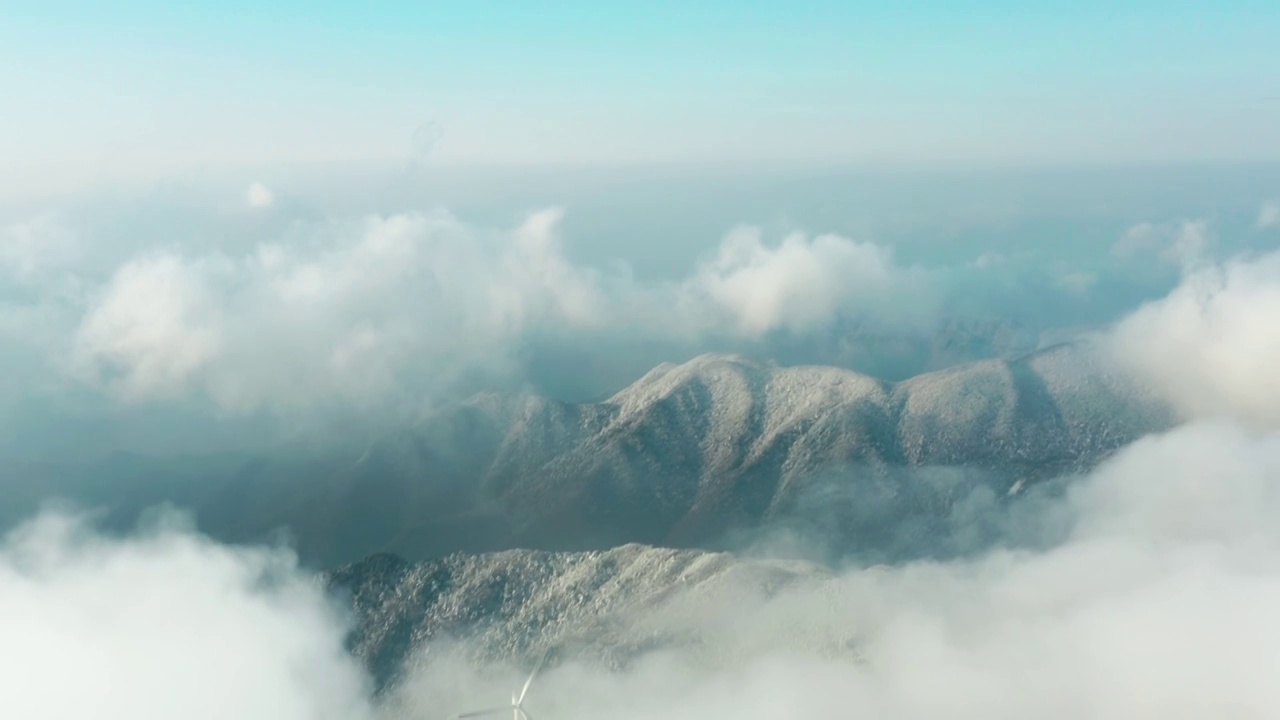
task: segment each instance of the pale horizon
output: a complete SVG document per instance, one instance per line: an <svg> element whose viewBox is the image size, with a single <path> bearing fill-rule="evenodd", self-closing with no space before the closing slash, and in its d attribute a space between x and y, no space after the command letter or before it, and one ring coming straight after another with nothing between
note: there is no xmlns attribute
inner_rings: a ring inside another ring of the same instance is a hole
<svg viewBox="0 0 1280 720"><path fill-rule="evenodd" d="M893 10L813 0L740 12L731 2L681 10L665 3L582 11L573 3L364 11L285 3L265 12L197 3L179 8L139 1L106 13L81 3L18 3L0 31L6 101L19 110L0 117L0 149L8 168L0 198L37 187L41 193L158 179L195 168L275 167L300 163L420 161L450 167L470 165L623 165L639 163L870 163L878 165L1030 165L1280 161L1280 97L1271 90L1280 62L1271 48L1280 26L1280 12L1273 4L1240 2L1172 8L1160 3L1076 3L1071 10L1037 10L1001 2L971 2Z"/></svg>

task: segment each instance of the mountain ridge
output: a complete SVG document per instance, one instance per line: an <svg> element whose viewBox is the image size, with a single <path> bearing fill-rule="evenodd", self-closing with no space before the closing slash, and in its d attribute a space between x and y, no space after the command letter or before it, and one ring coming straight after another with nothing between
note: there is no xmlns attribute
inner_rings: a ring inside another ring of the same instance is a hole
<svg viewBox="0 0 1280 720"><path fill-rule="evenodd" d="M129 525L145 507L165 502L192 509L202 530L225 542L260 542L283 529L308 566L335 567L383 550L415 559L519 547L548 550L595 550L631 543L716 550L735 547L762 528L818 522L847 540L845 548L911 554L930 536L944 533L954 508L976 492L994 498L1044 479L1084 470L1120 446L1174 422L1166 409L1086 346L1075 342L1010 360L986 360L893 383L830 366L784 366L739 355L702 355L684 363L662 363L600 403L573 403L535 396L478 395L354 451L224 458L188 467L171 459L150 463L134 456L116 466L85 468L84 477L59 480L51 469L46 487L98 502L102 476L132 489L112 510L117 525ZM900 527L914 527L916 548L878 546L903 539ZM24 495L7 509L15 514L32 501Z"/></svg>
<svg viewBox="0 0 1280 720"><path fill-rule="evenodd" d="M813 475L840 467L872 472L898 467L967 466L1002 474L1005 487L1086 469L1114 449L1173 421L1161 405L1104 368L1077 345L1062 345L1015 360L988 360L895 383L827 366L780 366L735 355L701 355L683 364L663 363L604 402L575 404L533 396L501 399L491 395L475 399L456 412L415 427L412 442L433 437L439 428L483 418L490 445L480 452L492 458L482 473L466 478L477 508L510 518L514 527L508 546L569 550L637 542L701 548L737 523L750 525L783 512ZM561 545L543 529L561 531L574 526L596 540ZM584 517L596 518L592 528L580 526Z"/></svg>

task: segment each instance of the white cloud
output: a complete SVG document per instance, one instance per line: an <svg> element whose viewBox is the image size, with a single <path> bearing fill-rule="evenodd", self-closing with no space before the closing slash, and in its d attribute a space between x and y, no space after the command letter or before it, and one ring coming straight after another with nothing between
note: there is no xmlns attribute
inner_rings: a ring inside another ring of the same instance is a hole
<svg viewBox="0 0 1280 720"><path fill-rule="evenodd" d="M560 208L549 208L530 215L514 234L512 243L499 260L498 276L490 284L492 306L503 324L516 329L543 322L559 322L578 327L605 327L611 320L611 300L603 286L607 281L595 270L574 265L564 255L559 235L563 212ZM615 286L622 284L621 280L613 279ZM625 288L615 287L619 292Z"/></svg>
<svg viewBox="0 0 1280 720"><path fill-rule="evenodd" d="M644 342L685 352L731 349L750 352L760 344L826 342L832 328L855 326L869 334L928 337L935 319L1019 293L1030 301L1040 291L1094 295L1099 275L1084 268L1062 267L1037 290L1016 275L1028 264L992 254L962 266L926 268L898 263L887 246L837 236L794 233L771 241L759 228L736 228L684 275L663 281L640 282L626 267L595 267L574 261L560 236L564 212L554 207L532 213L508 230L472 226L443 211L373 216L355 220L302 220L242 244L214 246L205 239L162 244L130 239L111 260L104 244L88 270L77 266L79 239L61 224L29 223L20 237L36 237L35 227L62 228L46 235L75 239L66 254L32 254L33 243L11 244L8 268L23 268L37 305L0 307L0 331L51 355L50 367L71 366L74 376L133 401L204 397L233 412L314 410L321 406L374 409L392 401L411 413L466 385L517 383L528 347L596 348ZM1164 322L1164 334L1131 344L1155 382L1177 388L1186 372L1210 372L1237 378L1240 369L1214 349L1225 342L1268 349L1265 317L1231 322L1231 338L1218 338L1221 310L1210 310L1241 293L1242 271L1208 270L1213 233L1203 222L1135 226L1115 252L1144 252L1177 264L1199 289L1186 289L1146 309L1129 324ZM1199 400L1177 392L1182 409L1196 415L1227 396L1206 389ZM1256 396L1259 414L1269 401L1242 387L1235 394ZM1197 371L1172 361L1185 356ZM1175 305L1191 319L1172 318Z"/></svg>
<svg viewBox="0 0 1280 720"><path fill-rule="evenodd" d="M201 391L226 410L247 411L263 406L286 407L329 402L372 402L420 383L446 383L448 373L501 367L518 336L534 327L593 328L616 316L595 272L573 265L563 255L557 234L560 212L555 209L534 214L513 232L494 236L474 231L446 213L375 216L358 223L320 227L304 242L262 244L239 257L210 254L191 256L172 251L144 256L122 265L86 311L76 333L73 363L82 376L132 400L163 398Z"/></svg>
<svg viewBox="0 0 1280 720"><path fill-rule="evenodd" d="M881 619L870 623L871 668L858 688L862 713L883 707L882 717L915 717L934 709L955 717L1009 717L1025 713L1044 718L1198 717L1208 714L1263 717L1280 710L1280 692L1266 676L1279 657L1280 623L1264 610L1280 598L1280 536L1272 520L1280 510L1280 443L1274 435L1258 436L1231 425L1192 426L1132 446L1071 493L1063 507L1075 525L1067 541L1045 552L996 552L975 562L900 568L873 578L852 577L853 596L869 598L848 608L851 615Z"/></svg>
<svg viewBox="0 0 1280 720"><path fill-rule="evenodd" d="M1098 283L1098 278L1096 274L1087 272L1071 272L1060 276L1058 279L1059 286L1068 291L1076 295L1085 296Z"/></svg>
<svg viewBox="0 0 1280 720"><path fill-rule="evenodd" d="M1133 718L1272 717L1280 708L1273 668L1280 662L1280 621L1272 611L1280 596L1280 435L1250 431L1231 422L1201 422L1133 444L1031 520L1066 521L1063 540L1045 549L1000 549L970 560L850 570L819 591L741 597L733 613L665 617L712 640L729 633L738 652L716 667L679 654L657 654L624 673L568 665L543 674L528 701L533 715L579 720L609 715L624 720L869 716L898 720L927 717ZM437 716L499 702L518 671L498 680L489 673L437 662L411 678L391 708L370 707L366 680L342 648L344 625L313 582L299 573L287 552L215 546L172 521L128 539L101 537L67 516L46 515L9 537L0 551L0 629L6 637L6 677L19 678L0 698L5 717L194 718L374 718L399 710L415 716ZM770 640L798 629L854 634L861 662L776 650Z"/></svg>
<svg viewBox="0 0 1280 720"><path fill-rule="evenodd" d="M1214 241L1213 235L1207 223L1203 221L1184 222L1176 234L1171 244L1165 248L1161 255L1166 261L1185 267L1197 265L1206 261Z"/></svg>
<svg viewBox="0 0 1280 720"><path fill-rule="evenodd" d="M73 362L79 370L130 399L175 395L183 390L188 382L222 354L224 341L219 308L209 281L211 263L190 264L175 255L165 253L141 258L129 263L116 272L95 307L87 314L77 333Z"/></svg>
<svg viewBox="0 0 1280 720"><path fill-rule="evenodd" d="M867 242L859 242L830 234L809 238L799 233L786 236L777 247L767 247L758 228L741 228L727 235L715 256L702 264L686 286L692 293L709 298L716 307L727 314L733 330L748 337L757 337L780 328L802 333L830 324L838 315L872 308L884 312L915 290L924 291L928 287L915 272L895 266L889 249Z"/></svg>
<svg viewBox="0 0 1280 720"><path fill-rule="evenodd" d="M996 252L984 252L977 258L969 263L968 266L976 269L983 270L1000 266L1009 262L1009 258L1002 253Z"/></svg>
<svg viewBox="0 0 1280 720"><path fill-rule="evenodd" d="M58 272L73 264L80 257L80 248L75 234L59 219L46 215L0 229L0 266L21 282L32 282Z"/></svg>
<svg viewBox="0 0 1280 720"><path fill-rule="evenodd" d="M533 712L576 720L607 715L628 720L685 720L719 715L743 718L869 716L898 720L929 717L1133 718L1270 717L1280 713L1280 692L1270 670L1280 662L1280 621L1271 610L1280 597L1280 383L1280 331L1280 253L1196 269L1172 294L1139 310L1121 324L1111 339L1126 364L1144 374L1196 419L1168 433L1139 440L1069 487L1064 497L1025 504L1010 525L1040 530L1032 544L1000 546L976 558L849 570L821 587L774 593L763 608L747 588L733 603L749 613L724 614L707 626L680 627L713 645L727 628L736 651L710 666L680 652L657 654L627 673L613 674L575 665L546 673L530 706ZM470 671L442 664L422 668L400 692L410 706L431 696L439 713L467 709L495 687ZM800 620L827 628L831 637L857 636L859 660L781 652L767 640L792 631ZM815 607L838 607L838 613L814 614ZM698 657L717 657L703 647Z"/></svg>
<svg viewBox="0 0 1280 720"><path fill-rule="evenodd" d="M1139 252L1155 250L1160 244L1167 228L1145 221L1127 229L1118 241L1113 245L1111 250L1112 254L1121 257L1128 257Z"/></svg>
<svg viewBox="0 0 1280 720"><path fill-rule="evenodd" d="M344 623L313 581L298 570L288 552L220 547L193 534L169 517L153 530L128 539L101 537L78 518L48 513L11 533L0 552L0 630L6 640L0 670L10 681L0 699L0 715L33 719L94 718L105 720L218 719L233 717L249 720L356 720L371 718L365 674L343 650Z"/></svg>
<svg viewBox="0 0 1280 720"><path fill-rule="evenodd" d="M253 182L246 191L246 202L250 207L261 209L268 208L274 205L275 201L275 195L270 189L260 182Z"/></svg>
<svg viewBox="0 0 1280 720"><path fill-rule="evenodd" d="M657 654L623 674L576 666L558 668L541 676L528 702L532 714L576 720L605 716L628 720L680 720L710 717L760 718L874 717L892 720L938 717L973 719L1000 717L1119 720L1132 718L1271 717L1280 712L1280 693L1272 670L1280 661L1280 619L1271 610L1280 599L1280 447L1280 435L1255 433L1232 423L1199 423L1135 443L1077 485L1061 500L1029 510L1028 527L1063 526L1061 539L1046 548L1000 548L974 559L850 570L830 583L771 593L768 601L746 588L731 601L741 612L720 611L682 628L713 644L726 632L735 652L709 665L681 652ZM407 705L442 715L499 701L506 682L519 683L518 670L499 679L442 663L421 670L401 691ZM861 660L780 651L767 639L825 628L831 637L855 636ZM697 657L719 657L703 646ZM691 620L661 613L674 624Z"/></svg>
<svg viewBox="0 0 1280 720"><path fill-rule="evenodd" d="M131 262L119 270L97 304L88 311L77 334L77 363L127 398L146 399L201 389L227 410L249 410L259 406L305 402L314 395L356 397L379 390L420 340L429 344L432 332L447 332L457 328L432 327L433 273L437 282L451 270L445 265L426 262L423 245L450 229L448 219L400 216L370 219L351 234L310 249L265 245L242 257L160 255ZM404 326L417 319L425 325L419 331Z"/></svg>
<svg viewBox="0 0 1280 720"><path fill-rule="evenodd" d="M918 319L931 311L925 272L896 266L886 248L833 236L787 236L778 247L766 247L758 230L740 230L728 235L716 253L680 282L639 284L625 268L607 272L569 260L560 238L561 209L551 208L534 213L509 232L483 232L443 212L374 216L357 223L329 223L307 227L304 235L258 245L241 254L161 252L142 255L123 263L84 311L76 329L72 362L80 376L134 401L200 393L231 411L308 406L317 403L368 403L394 396L414 397L477 369L501 373L512 366L519 342L532 335L620 336L682 342L701 337L754 339L772 331L813 332L843 315L863 314L889 321Z"/></svg>
<svg viewBox="0 0 1280 720"><path fill-rule="evenodd" d="M1280 201L1270 201L1262 205L1255 223L1258 229L1267 230L1280 228Z"/></svg>
<svg viewBox="0 0 1280 720"><path fill-rule="evenodd" d="M1012 547L967 560L848 570L819 590L741 596L730 613L660 615L713 641L728 632L738 653L711 667L683 654L657 654L623 673L570 665L543 673L528 701L533 716L583 720L604 716L628 720L866 716L898 720L931 717L1127 718L1273 717L1280 711L1280 689L1273 680L1280 653L1280 542L1280 435L1225 422L1199 422L1132 444L1052 504L1029 509L1028 526L1065 528L1058 541L1045 548ZM365 680L342 651L342 626L313 584L300 577L286 553L219 547L172 526L127 540L101 538L62 517L48 515L9 539L0 555L0 628L5 634L8 677L23 677L0 698L0 713L14 717L344 718L434 716L500 703L519 670L496 679L491 672L437 661L413 674L390 708L369 708ZM798 629L854 635L861 661L778 651L769 640Z"/></svg>
<svg viewBox="0 0 1280 720"><path fill-rule="evenodd" d="M1205 221L1186 221L1179 224L1143 222L1129 228L1113 246L1111 251L1114 256L1126 258L1141 254L1154 253L1167 263L1183 267L1188 267L1202 263L1207 260L1214 241L1210 226Z"/></svg>
<svg viewBox="0 0 1280 720"><path fill-rule="evenodd" d="M872 716L893 720L928 717L989 718L1275 717L1280 709L1273 668L1280 664L1280 623L1272 610L1280 601L1280 413L1280 252L1264 256L1190 268L1180 287L1121 321L1110 339L1120 358L1170 397L1190 417L1212 417L1130 446L1033 520L1033 527L1064 522L1067 534L1048 549L1004 548L972 560L848 572L826 598L861 639L865 665L763 651L722 672L660 658L628 675L565 669L544 676L529 707L537 717L646 719ZM550 209L500 237L480 233L445 214L400 214L318 232L305 243L263 244L240 256L156 252L120 266L79 325L79 358L96 378L132 398L201 390L231 408L325 396L364 398L404 386L405 378L488 360L532 327L601 329L624 318L651 317L638 331L697 329L756 335L779 329L802 330L920 289L924 275L896 265L883 249L831 236L790 238L772 249L753 231L732 234L716 254L678 284L648 286L571 263L558 241L559 212ZM0 557L0 619L12 676L30 679L0 697L0 713L14 717L367 717L362 679L341 652L341 625L280 554L222 549L173 530L122 542L81 534L64 521L46 518L9 541ZM437 665L405 692L423 714L468 709L462 694L506 690ZM742 637L768 637L800 616L776 613L727 614ZM1163 246L1184 263L1204 251L1206 229L1185 226ZM666 302L680 317L654 313Z"/></svg>
<svg viewBox="0 0 1280 720"><path fill-rule="evenodd" d="M1110 341L1117 358L1138 371L1189 417L1227 415L1272 428L1280 424L1280 323L1280 251L1252 259L1238 259L1189 272L1175 290L1163 299L1148 303L1118 324Z"/></svg>

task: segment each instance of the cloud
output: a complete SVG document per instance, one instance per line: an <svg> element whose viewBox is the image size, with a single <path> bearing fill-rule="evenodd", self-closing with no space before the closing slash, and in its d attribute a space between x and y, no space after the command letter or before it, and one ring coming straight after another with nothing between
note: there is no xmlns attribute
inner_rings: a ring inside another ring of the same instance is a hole
<svg viewBox="0 0 1280 720"><path fill-rule="evenodd" d="M1274 370L1280 366L1280 326L1275 319L1280 316L1280 251L1253 258L1239 258L1189 271L1179 286L1167 296L1144 305L1117 324L1108 343L1121 363L1138 372L1188 417L1233 416L1264 427L1280 427L1280 376Z"/></svg>
<svg viewBox="0 0 1280 720"><path fill-rule="evenodd" d="M1274 370L1280 366L1280 338L1269 321L1280 313L1280 252L1190 269L1178 289L1125 318L1109 338L1120 359L1180 404L1191 422L1131 444L1084 477L1066 477L1054 493L1008 506L999 527L1009 533L977 557L841 569L829 581L763 594L747 586L732 594L733 613L720 604L710 613L655 612L664 627L644 629L659 636L673 628L697 639L692 650L655 651L624 673L571 662L544 675L529 706L532 712L576 720L607 715L628 720L679 720L731 715L739 718L873 716L891 720L930 717L1132 718L1271 717L1280 712L1280 694L1270 671L1280 660L1280 622L1269 609L1280 601L1280 398ZM466 668L441 659L419 667L399 691L402 703L442 713L465 709L520 678L516 668ZM837 659L774 642L801 631L856 639L856 655ZM675 594L671 609L700 601Z"/></svg>
<svg viewBox="0 0 1280 720"><path fill-rule="evenodd" d="M76 337L75 362L88 373L129 400L155 396L172 396L182 391L190 379L221 354L224 340L219 311L210 286L208 263L189 264L173 254L165 253L132 261L117 271L97 303L85 318Z"/></svg>
<svg viewBox="0 0 1280 720"><path fill-rule="evenodd" d="M1124 258L1153 253L1169 264L1185 267L1192 266L1206 261L1215 240L1207 221L1185 221L1179 224L1143 222L1129 228L1113 246L1111 252L1113 256Z"/></svg>
<svg viewBox="0 0 1280 720"><path fill-rule="evenodd" d="M0 230L0 269L7 270L10 275L20 282L27 283L45 279L51 274L64 270L80 257L80 248L76 236L64 222L52 215L43 215L27 221L13 224Z"/></svg>
<svg viewBox="0 0 1280 720"><path fill-rule="evenodd" d="M1010 261L1009 258L1003 254L998 252L985 252L969 264L973 268L981 270L1000 266Z"/></svg>
<svg viewBox="0 0 1280 720"><path fill-rule="evenodd" d="M447 302L472 291L473 268L465 265L468 251L456 223L449 217L397 216L371 219L354 228L341 228L311 247L263 244L240 256L210 254L192 257L173 252L132 260L119 269L78 326L75 363L82 373L130 400L147 400L202 390L219 405L230 410L251 410L261 405L305 403L314 395L356 399L385 388L397 368L413 356L444 345L448 336L464 331Z"/></svg>
<svg viewBox="0 0 1280 720"><path fill-rule="evenodd" d="M1167 229L1153 223L1144 221L1127 229L1121 237L1112 247L1111 251L1113 255L1121 257L1128 257L1138 253L1154 250L1160 245Z"/></svg>
<svg viewBox="0 0 1280 720"><path fill-rule="evenodd" d="M0 550L0 622L6 649L0 664L9 682L0 700L0 714L34 720L77 717L116 720L189 719L238 717L253 720L367 719L374 715L367 701L369 681L343 648L344 620L310 578L296 568L292 555L282 550L236 548L217 545L191 532L181 517L163 513L150 528L131 537L110 537L97 533L84 517L50 511L9 534Z"/></svg>
<svg viewBox="0 0 1280 720"><path fill-rule="evenodd" d="M489 279L489 300L502 325L514 332L540 324L561 324L569 327L602 328L617 320L618 310L610 307L615 298L607 296L606 282L625 292L626 279L605 280L598 271L573 264L565 257L559 236L559 230L564 214L561 208L549 208L531 214L514 233L510 246L499 254L496 276Z"/></svg>
<svg viewBox="0 0 1280 720"><path fill-rule="evenodd" d="M1189 262L1181 286L1119 322L1108 340L1118 359L1171 398L1194 422L1129 446L1050 505L1030 505L1019 527L1061 530L1046 543L1008 542L975 559L843 570L821 594L742 599L699 630L735 638L734 663L712 668L660 653L626 674L573 665L548 672L534 689L529 709L538 717L646 719L874 716L891 720L930 717L1274 717L1280 710L1273 669L1280 663L1280 621L1271 610L1280 600L1280 414L1279 364L1280 253L1216 263ZM316 396L369 399L502 357L527 333L554 329L571 332L707 333L754 337L781 330L808 332L832 319L910 297L930 275L898 265L884 249L833 236L792 236L771 248L757 231L738 231L687 276L663 285L572 263L559 240L560 211L537 212L510 232L481 232L444 213L401 214L330 225L241 253L157 251L131 258L116 268L75 324L77 368L93 381L133 400L201 391L228 409L303 402ZM9 538L0 557L0 610L13 677L31 678L0 699L6 716L33 717L369 717L364 679L341 652L342 624L284 552L218 547L170 524L132 539L102 538L66 516L45 516ZM402 709L443 714L505 699L490 670L430 663L401 690ZM765 641L791 631L798 621L856 634L861 661L781 652ZM1208 231L1183 228L1170 241L1180 263L1204 251ZM837 610L823 616L793 612L819 602Z"/></svg>
<svg viewBox="0 0 1280 720"><path fill-rule="evenodd" d="M1265 230L1280 228L1280 201L1271 201L1263 204L1259 211L1255 224L1258 229Z"/></svg>
<svg viewBox="0 0 1280 720"><path fill-rule="evenodd" d="M533 338L641 338L657 342L692 343L706 338L753 342L772 332L812 333L843 317L871 317L883 322L914 322L931 312L925 271L895 265L888 249L831 235L791 235L769 248L758 230L738 229L688 275L676 281L640 283L625 266L607 271L571 261L559 236L564 212L554 207L532 213L512 230L476 229L444 211L372 216L357 222L328 222L303 226L281 240L261 242L239 253L220 250L184 251L174 245L125 260L95 294L76 322L70 362L77 376L126 400L146 401L198 394L233 412L343 404L375 404L389 397L429 396L467 374L488 373L494 377L516 372L521 344Z"/></svg>
<svg viewBox="0 0 1280 720"><path fill-rule="evenodd" d="M246 202L251 208L264 209L273 206L275 202L275 195L270 189L260 182L253 182L246 191Z"/></svg>
<svg viewBox="0 0 1280 720"><path fill-rule="evenodd" d="M368 414L393 406L408 412L482 389L519 389L530 378L536 390L580 399L616 389L657 363L711 351L756 354L791 363L836 363L895 379L956 362L1010 352L1002 338L1034 335L1064 324L1081 326L1110 321L1120 302L1130 308L1136 292L1118 292L1115 275L1086 263L1058 262L1043 268L1027 253L990 254L929 266L901 261L892 246L836 235L793 232L773 237L758 227L736 227L687 267L661 278L639 277L625 264L587 264L563 240L564 210L548 206L505 226L466 222L444 210L324 218L293 208L259 224L212 214L194 227L182 226L183 212L155 213L167 222L121 222L106 239L78 226L65 231L93 256L20 261L23 268L47 268L30 275L19 303L0 308L0 331L37 338L52 368L68 368L72 377L130 403L195 400L232 413L310 413L326 407ZM1189 268L1207 264L1214 233L1202 222L1134 229L1133 244ZM968 330L951 322L978 322Z"/></svg>
<svg viewBox="0 0 1280 720"><path fill-rule="evenodd" d="M1071 293L1082 296L1088 295L1090 291L1098 282L1097 274L1085 272L1071 272L1060 276L1057 280L1059 286Z"/></svg>
<svg viewBox="0 0 1280 720"><path fill-rule="evenodd" d="M1280 599L1280 482L1280 437L1227 421L1198 423L1134 443L1050 505L1029 506L1023 527L1064 526L1066 531L1046 548L1010 544L973 559L848 569L831 580L763 594L748 588L712 599L675 595L668 610L651 613L650 621L699 638L690 651L654 652L625 672L612 672L571 662L542 675L527 701L531 714L577 720L605 716L629 720L677 720L729 716L743 718L870 716L891 720L932 717L977 718L1031 716L1047 718L1270 717L1280 710L1272 669L1280 659L1280 622L1270 610ZM516 667L469 668L437 656L410 676L397 696L404 706L439 715L498 703L523 674ZM776 640L802 633L855 638L857 654L838 658L794 648L785 651ZM718 642L731 652L712 652Z"/></svg>
<svg viewBox="0 0 1280 720"><path fill-rule="evenodd" d="M1020 528L1045 528L1046 543L1010 538L985 554L961 560L844 569L818 588L735 596L732 610L678 594L654 622L705 638L698 653L658 652L624 673L576 663L553 669L536 682L528 704L533 715L575 720L606 716L629 720L680 720L730 715L746 719L872 715L892 720L928 717L989 718L1272 717L1280 708L1272 670L1280 660L1280 622L1271 611L1280 598L1280 433L1257 425L1254 405L1226 403L1217 415L1132 444L1049 504L1027 504ZM46 516L10 537L0 558L0 616L14 623L5 630L13 676L33 678L0 699L0 709L15 717L121 716L244 717L368 717L379 712L434 716L500 703L523 672L513 667L475 668L438 659L417 669L384 708L367 706L365 680L341 653L342 625L312 585L298 576L286 552L218 547L169 522L131 539L103 538L64 516ZM370 246L352 245L327 269L334 283L355 258L403 259L406 248L396 227L375 226ZM1266 284L1274 257L1224 265L1209 297ZM801 633L856 639L856 657L839 658L778 646L776 639ZM297 283L295 293L321 293L328 284L297 280L289 257L268 253L258 261ZM1253 305L1228 301L1205 315L1222 319ZM1185 383L1216 383L1213 373L1190 373ZM728 642L733 653L706 652L714 642ZM1169 327L1157 322L1147 337L1159 338Z"/></svg>
<svg viewBox="0 0 1280 720"><path fill-rule="evenodd" d="M1047 547L1008 544L973 559L846 569L816 587L736 595L732 611L699 597L674 595L670 612L654 614L646 631L676 629L705 638L695 653L656 652L622 673L574 662L552 669L536 681L527 704L534 716L578 720L606 716L624 720L868 716L897 720L928 717L1132 718L1272 717L1280 708L1272 670L1280 660L1280 621L1271 610L1280 598L1280 435L1220 419L1196 422L1126 448L1050 505L1029 506L1023 527L1066 528ZM0 711L15 717L191 717L352 718L434 716L501 704L525 668L466 666L436 657L410 675L385 707L369 705L367 681L342 650L342 620L284 551L219 546L196 536L170 515L132 538L103 537L75 518L52 513L11 534L0 553L0 610L12 676L24 678L0 698ZM854 638L857 656L837 657L778 646L777 639L797 635ZM729 654L709 652L715 642L728 642Z"/></svg>
<svg viewBox="0 0 1280 720"><path fill-rule="evenodd" d="M733 330L751 338L781 329L803 333L828 325L840 315L871 307L884 312L913 290L923 292L929 288L920 274L895 266L890 249L867 242L860 242L829 234L809 238L799 232L786 236L777 247L767 247L758 228L739 228L727 236L714 256L702 264L686 286L691 292L705 297L726 314Z"/></svg>

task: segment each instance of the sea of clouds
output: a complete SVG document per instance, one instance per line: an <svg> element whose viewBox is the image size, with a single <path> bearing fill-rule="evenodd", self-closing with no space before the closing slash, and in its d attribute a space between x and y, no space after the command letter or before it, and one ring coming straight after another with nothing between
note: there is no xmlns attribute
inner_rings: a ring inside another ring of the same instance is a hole
<svg viewBox="0 0 1280 720"><path fill-rule="evenodd" d="M860 639L860 662L771 653L767 647L723 667L696 666L678 656L657 655L624 675L571 665L547 670L529 695L530 714L546 718L816 718L820 717L1269 718L1280 715L1280 621L1272 610L1280 603L1280 255L1212 256L1199 225L1141 231L1123 240L1122 253L1150 253L1180 265L1183 280L1173 292L1139 307L1105 332L1114 357L1165 394L1186 417L1180 428L1135 442L1037 514L1066 531L1047 547L999 546L975 558L842 571L834 602ZM557 233L561 212L546 209L504 233L480 231L443 212L381 216L305 230L299 243L255 242L236 251L157 245L96 265L78 264L97 251L77 242L76 231L51 218L8 227L0 253L11 287L0 325L7 343L35 350L66 378L135 404L200 394L226 413L327 401L368 402L415 386L405 378L447 376L480 364L502 369L514 335L579 330L750 337L780 329L804 331L852 309L907 323L937 310L930 269L899 264L885 247L831 235L795 235L770 243L755 229L735 230L686 277L663 283L641 283L622 269L587 268L566 259ZM10 683L0 698L0 714L17 718L329 718L434 717L504 701L525 670L428 665L387 698L371 699L369 680L342 648L348 620L286 549L221 547L167 513L128 537L100 533L90 518L52 510L9 533L0 552L0 662ZM737 614L722 609L736 634L785 632L786 613ZM253 211L270 212L279 199L264 187L245 196ZM1257 225L1275 226L1265 206Z"/></svg>
<svg viewBox="0 0 1280 720"><path fill-rule="evenodd" d="M471 222L446 210L324 215L254 182L239 201L146 201L130 210L69 211L54 209L0 226L0 339L12 349L0 362L13 384L5 396L29 395L31 383L91 392L131 405L191 400L236 417L259 412L298 415L322 410L422 405L481 388L518 386L530 377L530 354L550 347L551 362L574 366L561 374L588 373L593 365L626 364L646 342L655 361L728 349L813 363L831 359L817 348L847 343L853 329L873 343L879 338L928 338L941 319L967 316L984 321L1027 317L1043 306L1047 318L1027 330L1046 339L1072 329L1055 327L1063 308L1105 296L1121 271L1136 277L1164 266L1170 278L1199 272L1203 285L1213 272L1245 273L1216 265L1215 229L1206 221L1138 223L1116 239L1111 253L1069 267L995 251L959 261L909 262L875 239L792 229L776 233L751 225L736 226L700 251L692 266L666 277L639 277L622 258L606 265L583 262L568 251L562 232L566 211L555 206L532 211L511 225ZM1274 235L1271 203L1262 205L1253 236ZM629 379L648 369L628 366Z"/></svg>

